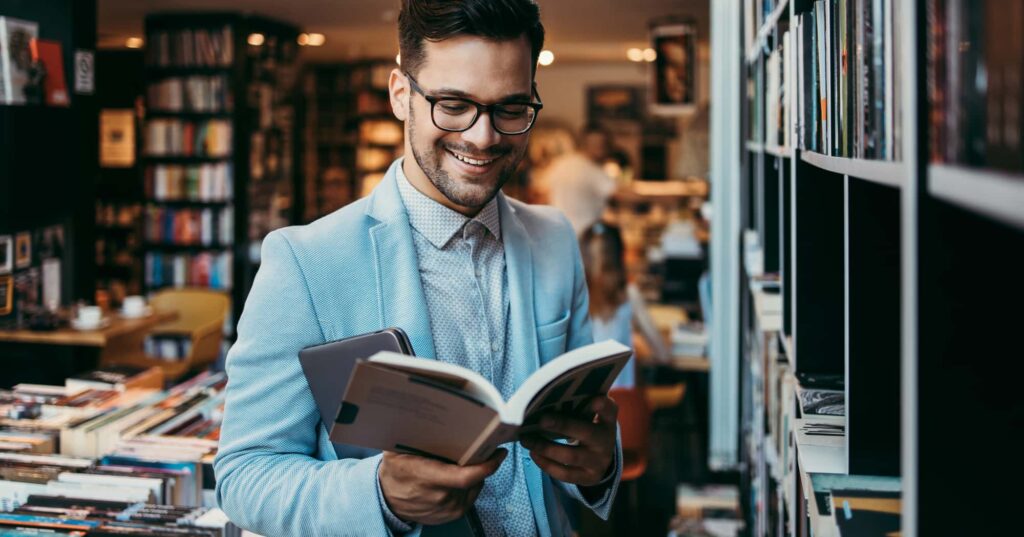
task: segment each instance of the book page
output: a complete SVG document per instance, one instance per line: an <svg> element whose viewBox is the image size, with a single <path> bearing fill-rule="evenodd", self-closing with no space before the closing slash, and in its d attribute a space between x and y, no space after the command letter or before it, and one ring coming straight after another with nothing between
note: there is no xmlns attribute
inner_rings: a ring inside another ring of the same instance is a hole
<svg viewBox="0 0 1024 537"><path fill-rule="evenodd" d="M481 375L473 371L457 365L444 362L386 351L382 351L369 358L370 362L385 365L392 370L399 370L429 378L458 390L485 404L495 410L500 411L505 404L501 395L495 387Z"/></svg>
<svg viewBox="0 0 1024 537"><path fill-rule="evenodd" d="M589 400L595 396L606 394L611 385L632 354L631 349L615 341L609 340L576 349L553 360L531 375L506 405L502 418L505 423L521 425L524 432L531 432L542 413L555 412L574 414L581 412Z"/></svg>

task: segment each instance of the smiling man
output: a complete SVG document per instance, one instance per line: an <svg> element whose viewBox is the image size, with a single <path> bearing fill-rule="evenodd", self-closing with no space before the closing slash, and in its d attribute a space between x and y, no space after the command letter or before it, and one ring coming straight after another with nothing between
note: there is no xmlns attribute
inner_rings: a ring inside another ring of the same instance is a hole
<svg viewBox="0 0 1024 537"><path fill-rule="evenodd" d="M392 326L404 328L419 356L455 363L479 372L509 397L535 369L566 351L592 342L585 281L574 232L565 217L551 208L527 206L500 193L525 153L530 131L543 106L533 77L545 34L533 0L404 0L398 22L403 66L390 75L390 96L395 116L405 122L405 152L371 195L311 224L273 232L264 243L262 264L239 323L239 336L228 357L229 384L221 444L215 465L219 503L235 523L264 535L385 535L389 534L568 535L571 531L558 497L572 498L607 518L621 471L614 401L597 397L586 416L549 415L541 423L547 431L575 439L572 445L526 436L479 465L461 467L417 456L331 444L296 358L302 348Z"/></svg>

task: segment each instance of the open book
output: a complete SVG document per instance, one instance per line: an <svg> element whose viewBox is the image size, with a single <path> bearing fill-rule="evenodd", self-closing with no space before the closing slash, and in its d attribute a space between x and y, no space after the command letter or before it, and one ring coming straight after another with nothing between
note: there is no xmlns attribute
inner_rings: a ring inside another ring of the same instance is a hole
<svg viewBox="0 0 1024 537"><path fill-rule="evenodd" d="M507 402L490 382L474 371L452 364L390 352L381 352L357 364L352 374L330 436L332 442L426 456L462 465L480 462L487 459L499 445L516 440L520 434L535 431L541 415L547 412L583 414L590 399L606 393L632 353L631 349L615 341L608 340L575 349L552 360L533 373Z"/></svg>

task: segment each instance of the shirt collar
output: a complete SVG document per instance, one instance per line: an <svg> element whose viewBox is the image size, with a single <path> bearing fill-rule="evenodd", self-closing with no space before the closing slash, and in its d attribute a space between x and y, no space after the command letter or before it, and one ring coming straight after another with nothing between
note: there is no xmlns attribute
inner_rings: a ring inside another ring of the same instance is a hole
<svg viewBox="0 0 1024 537"><path fill-rule="evenodd" d="M400 195L408 213L410 225L435 247L441 249L471 220L475 220L484 226L496 239L501 240L500 215L496 196L489 201L476 216L472 219L433 200L418 190L410 183L403 170L404 158L398 162L396 173Z"/></svg>

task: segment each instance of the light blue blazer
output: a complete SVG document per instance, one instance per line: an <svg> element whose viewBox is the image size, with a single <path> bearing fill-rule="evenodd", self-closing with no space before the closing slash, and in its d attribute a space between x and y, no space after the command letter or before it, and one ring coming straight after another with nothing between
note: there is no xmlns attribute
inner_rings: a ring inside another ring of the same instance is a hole
<svg viewBox="0 0 1024 537"><path fill-rule="evenodd" d="M215 461L216 489L219 505L236 525L267 536L389 535L379 504L377 481L380 451L342 445L336 452L323 425L296 355L305 347L394 326L405 329L418 356L435 358L428 312L419 274L411 228L399 194L394 165L371 195L310 224L282 229L269 234L263 243L262 262L238 325L238 338L227 357L228 387L219 451ZM586 285L575 233L563 215L553 208L527 205L498 195L511 303L509 361L519 384L541 365L567 351L592 342ZM523 451L528 489L540 535L569 535L571 530L553 487L562 487L572 498L581 499L578 488L550 479ZM614 482L609 493L613 500L621 473L621 446ZM606 501L596 511L606 519L613 501Z"/></svg>

